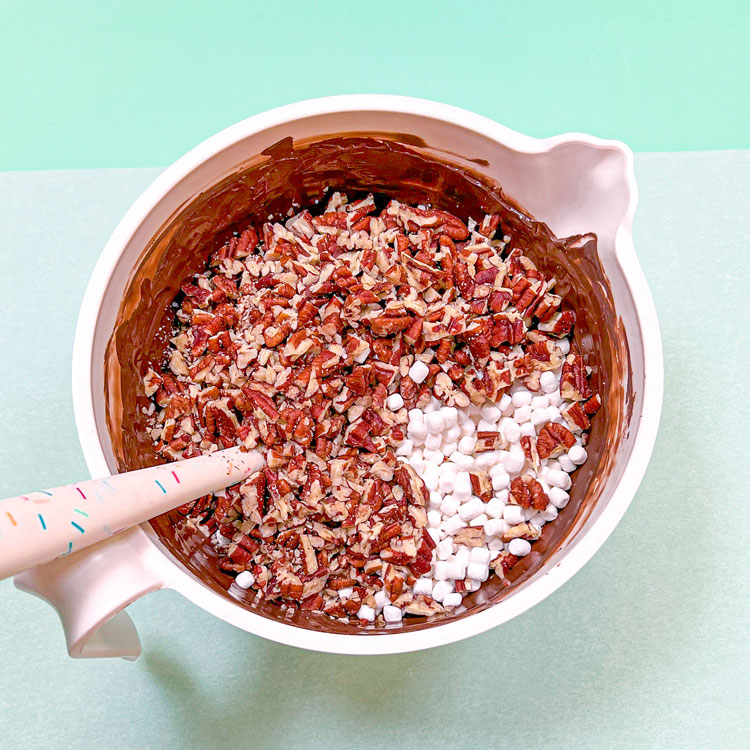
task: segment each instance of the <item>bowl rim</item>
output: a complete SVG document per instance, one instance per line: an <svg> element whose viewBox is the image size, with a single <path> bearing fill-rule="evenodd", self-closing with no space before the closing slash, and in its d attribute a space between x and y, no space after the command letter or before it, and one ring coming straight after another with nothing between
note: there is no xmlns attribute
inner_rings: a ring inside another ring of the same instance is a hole
<svg viewBox="0 0 750 750"><path fill-rule="evenodd" d="M631 150L623 142L572 132L541 139L521 134L485 117L460 108L429 100L392 95L358 94L304 100L262 112L226 128L198 144L159 175L130 207L106 243L91 275L81 305L74 338L72 370L74 416L84 458L92 477L110 474L96 424L92 384L94 340L97 324L110 279L124 248L143 221L168 192L206 160L251 134L311 116L358 111L379 111L435 119L476 132L512 150L527 154L545 153L562 143L582 143L597 149L615 149L624 156L626 182L629 189L629 204L615 234L615 256L629 290L640 327L644 366L643 407L637 416L638 428L629 459L608 504L557 565L538 573L529 584L493 607L464 618L419 631L339 634L314 631L262 617L229 601L203 584L168 555L148 523L138 529L163 553L156 557L165 585L175 589L199 607L244 630L284 644L330 653L351 654L382 654L415 651L459 641L500 625L536 605L571 578L595 553L613 531L630 504L647 468L657 435L663 396L663 354L656 308L635 252L632 236L632 225L638 198Z"/></svg>

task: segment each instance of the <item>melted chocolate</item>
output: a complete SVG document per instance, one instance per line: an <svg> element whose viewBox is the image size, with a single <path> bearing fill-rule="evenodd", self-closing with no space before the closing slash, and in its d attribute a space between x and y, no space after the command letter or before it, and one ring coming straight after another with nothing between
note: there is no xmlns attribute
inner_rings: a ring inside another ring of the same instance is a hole
<svg viewBox="0 0 750 750"><path fill-rule="evenodd" d="M204 269L211 252L225 242L232 231L253 221L258 229L270 213L281 218L293 203L303 207L325 199L326 189L387 195L407 203L427 203L466 219L481 219L485 213L501 214L501 233L511 235L511 247L518 247L548 276L557 278L556 290L576 312L575 343L592 369L591 386L602 395L603 405L592 426L588 447L589 459L574 475L570 502L509 575L510 584L493 577L478 591L463 600L468 612L431 619L407 617L400 630L429 627L488 608L538 571L553 553L567 544L593 511L612 470L621 441L627 430L633 399L628 348L624 328L615 311L609 284L598 259L594 234L557 240L545 224L535 220L486 176L428 155L423 140L404 134L336 135L306 142L283 139L215 185L210 186L175 213L145 249L129 281L105 356L105 393L108 427L119 470L131 470L158 463L141 408L148 404L140 382L151 362L162 362L173 317L170 306L183 280ZM231 578L217 570L217 554L203 537L180 526L180 515L175 510L150 522L164 545L184 567L217 593L263 616L307 628L347 634L373 634L384 630L343 625L321 614L307 612L283 613L276 604L254 601L254 594L229 587Z"/></svg>

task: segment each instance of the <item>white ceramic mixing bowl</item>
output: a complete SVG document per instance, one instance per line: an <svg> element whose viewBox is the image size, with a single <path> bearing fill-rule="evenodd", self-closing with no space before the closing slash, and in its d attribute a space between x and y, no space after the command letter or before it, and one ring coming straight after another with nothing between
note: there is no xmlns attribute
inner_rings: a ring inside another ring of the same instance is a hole
<svg viewBox="0 0 750 750"><path fill-rule="evenodd" d="M655 309L633 247L632 224L637 198L632 152L621 143L574 133L541 140L519 134L476 114L434 102L393 96L358 95L311 100L283 107L247 119L206 140L166 170L131 207L107 243L93 273L82 304L73 353L73 381L75 414L82 448L92 477L117 471L105 422L103 356L128 279L144 248L175 211L200 192L228 175L240 164L288 135L296 139L339 133L405 133L415 135L459 165L471 156L471 167L496 180L508 194L550 227L559 238L593 231L598 237L598 250L628 342L634 398L628 426L618 451L616 464L593 511L572 537L532 576L493 605L462 618L415 631L385 630L367 635L320 632L259 615L209 588L174 558L147 524L112 538L95 547L17 576L17 585L48 600L61 615L71 656L136 656L141 652L138 636L124 608L143 593L170 586L202 608L244 630L285 644L334 653L377 654L411 651L453 642L495 627L525 611L557 589L588 561L616 526L634 496L646 468L655 441L661 409L663 381L662 349Z"/></svg>

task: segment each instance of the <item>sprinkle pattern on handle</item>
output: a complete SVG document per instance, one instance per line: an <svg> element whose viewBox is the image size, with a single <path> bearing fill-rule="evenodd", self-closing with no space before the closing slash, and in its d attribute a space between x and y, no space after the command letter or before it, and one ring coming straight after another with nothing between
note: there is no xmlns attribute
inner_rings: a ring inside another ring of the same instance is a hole
<svg viewBox="0 0 750 750"><path fill-rule="evenodd" d="M26 494L0 501L0 579L34 566L71 553L208 493L241 481L263 466L263 457L255 451L245 452L236 447L212 454L164 465Z"/></svg>

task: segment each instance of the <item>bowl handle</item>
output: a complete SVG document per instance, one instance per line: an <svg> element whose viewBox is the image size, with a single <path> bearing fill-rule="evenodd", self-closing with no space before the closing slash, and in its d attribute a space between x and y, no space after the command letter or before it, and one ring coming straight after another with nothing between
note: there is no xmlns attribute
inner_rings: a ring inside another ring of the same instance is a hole
<svg viewBox="0 0 750 750"><path fill-rule="evenodd" d="M132 661L141 654L141 644L135 625L124 609L135 600L148 593L169 585L155 558L160 555L140 528L133 528L81 551L26 571L16 576L14 582L19 589L36 595L48 602L57 612L63 625L69 656L76 658L119 657Z"/></svg>

